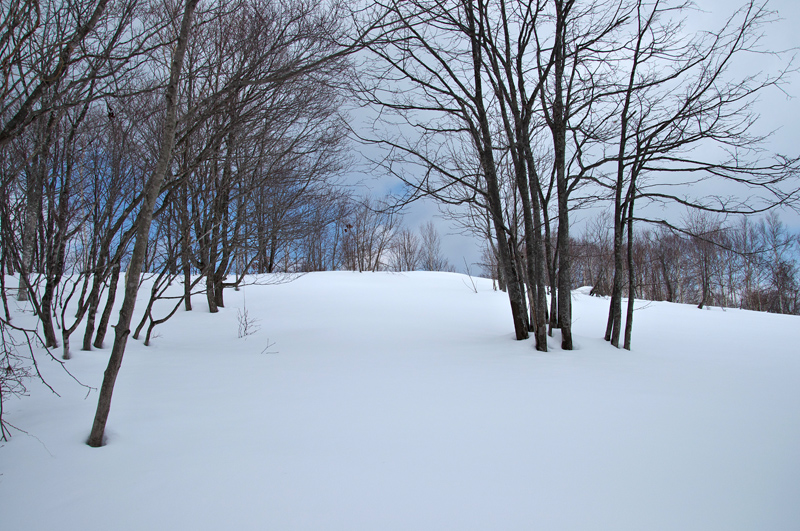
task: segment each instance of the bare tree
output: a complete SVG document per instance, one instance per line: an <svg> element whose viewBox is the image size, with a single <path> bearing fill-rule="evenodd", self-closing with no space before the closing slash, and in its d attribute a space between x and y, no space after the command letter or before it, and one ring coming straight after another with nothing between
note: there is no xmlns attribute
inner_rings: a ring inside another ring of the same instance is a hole
<svg viewBox="0 0 800 531"><path fill-rule="evenodd" d="M398 217L386 205L367 197L352 211L352 217L346 220L345 224L341 256L343 269L362 272L383 270L387 267L391 250L393 246L399 221Z"/></svg>
<svg viewBox="0 0 800 531"><path fill-rule="evenodd" d="M614 209L614 281L605 338L617 347L622 328L621 303L624 278L627 273L628 308L625 323L625 348L630 348L636 280L634 255L635 239L633 224L637 219L666 224L667 220L635 216L634 203L672 203L714 213L753 213L792 201L797 189L789 184L789 178L797 169L797 159L779 157L765 158L760 143L764 139L751 133L754 118L751 107L754 97L762 91L785 82L785 71L736 77L729 72L734 57L757 51L759 30L773 15L762 5L749 1L716 31L692 35L685 32L682 19L692 6L682 1L657 0L650 2L639 1L619 3L626 16L619 19L620 43L597 58L610 70L601 83L590 77L593 89L592 121L581 126L579 135L591 140L584 146L580 165L593 175L592 180L610 188ZM693 197L687 186L712 178L739 187L740 195ZM758 205L750 196L760 196ZM685 193L674 192L682 187ZM598 151L602 154L591 160Z"/></svg>
<svg viewBox="0 0 800 531"><path fill-rule="evenodd" d="M436 227L432 221L428 221L420 227L420 231L421 239L419 251L419 260L420 268L427 271L454 271L453 267L446 258L442 255L441 246L441 238Z"/></svg>
<svg viewBox="0 0 800 531"><path fill-rule="evenodd" d="M780 219L777 213L773 211L759 224L758 229L764 245L763 261L768 275L767 285L774 296L772 305L766 309L776 313L796 313L798 284L797 263L792 255L799 237L790 233Z"/></svg>
<svg viewBox="0 0 800 531"><path fill-rule="evenodd" d="M420 266L420 243L419 238L414 232L407 228L403 228L396 235L392 249L390 264L390 270L400 272L417 270Z"/></svg>
<svg viewBox="0 0 800 531"><path fill-rule="evenodd" d="M518 262L511 256L516 243L509 241L509 232L500 185L500 171L497 158L498 143L493 126L494 89L485 77L484 29L481 11L482 3L469 0L446 2L379 2L375 4L373 20L382 20L381 33L369 48L377 62L369 67L377 84L363 87L362 96L371 104L394 116L414 131L416 138L406 138L402 132L365 140L387 148L384 169L404 180L411 188L410 200L426 194L449 204L476 203L488 213L507 287L516 337L521 340L528 337L528 316L526 298L520 282L522 278ZM415 167L422 171L419 177L408 173Z"/></svg>
<svg viewBox="0 0 800 531"><path fill-rule="evenodd" d="M165 94L166 104L166 113L159 157L155 171L146 184L144 198L136 223L137 233L126 276L125 294L116 328L114 345L101 387L97 410L88 443L91 447L101 447L104 443L104 434L110 408L114 385L120 368L130 330L130 325L144 259L151 222L156 200L162 183L167 173L172 154L177 126L177 99L179 79L192 23L192 19L198 0L187 0L183 12L179 35L171 63L169 83Z"/></svg>
<svg viewBox="0 0 800 531"><path fill-rule="evenodd" d="M2 125L0 129L0 147L4 146L15 138L21 135L34 120L49 113L63 105L73 105L83 101L82 97L75 97L74 84L62 82L90 59L93 51L87 43L107 9L109 0L96 0L74 2L67 4L55 2L22 2L11 0L8 4L0 23L0 48L2 71L1 107ZM65 93L72 93L65 101L60 97ZM89 81L78 76L79 83Z"/></svg>

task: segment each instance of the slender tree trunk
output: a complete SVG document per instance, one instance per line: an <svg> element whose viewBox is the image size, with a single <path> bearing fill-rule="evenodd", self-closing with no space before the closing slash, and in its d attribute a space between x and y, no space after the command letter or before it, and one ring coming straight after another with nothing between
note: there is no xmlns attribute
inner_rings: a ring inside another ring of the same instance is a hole
<svg viewBox="0 0 800 531"><path fill-rule="evenodd" d="M627 232L628 242L627 258L628 276L628 295L626 319L624 339L624 349L631 350L631 342L634 308L636 283L635 274L635 269L633 257L633 214L635 187L635 178L632 174L631 191L628 208Z"/></svg>
<svg viewBox="0 0 800 531"><path fill-rule="evenodd" d="M108 326L115 301L121 270L122 269L118 261L113 267L109 283L109 289L105 307L98 324L96 336L93 344L95 348L103 348L104 339Z"/></svg>
<svg viewBox="0 0 800 531"><path fill-rule="evenodd" d="M141 273L147 247L155 203L171 160L177 126L177 108L178 86L192 21L192 16L199 0L187 0L184 10L179 36L171 62L170 79L166 91L166 118L158 163L144 190L145 195L137 221L137 234L128 269L123 303L115 333L115 341L100 391L97 409L88 443L91 447L101 447L104 443L104 433L110 409L114 385L121 365L127 341Z"/></svg>
<svg viewBox="0 0 800 531"><path fill-rule="evenodd" d="M42 211L42 195L44 167L46 155L45 137L50 136L40 131L36 148L37 152L34 156L31 170L28 174L26 189L26 203L24 216L22 240L22 256L20 266L20 276L28 279L33 267L33 258L39 219ZM28 284L21 277L17 295L17 301L28 301L30 296L28 292Z"/></svg>
<svg viewBox="0 0 800 531"><path fill-rule="evenodd" d="M83 338L82 347L82 351L91 351L92 344L91 346L92 337L94 333L96 324L96 315L99 304L99 290L95 293L95 287L93 286L89 296L87 313L86 316L87 320ZM93 282L97 282L95 279Z"/></svg>
<svg viewBox="0 0 800 531"><path fill-rule="evenodd" d="M707 258L704 252L701 256L701 263L700 267L701 277L701 300L698 306L699 309L703 309L708 303L709 293L709 285L708 262ZM701 242L701 244L705 245L705 242Z"/></svg>
<svg viewBox="0 0 800 531"><path fill-rule="evenodd" d="M547 271L550 290L550 305L548 334L551 338L553 335L553 330L558 327L557 316L558 312L557 281L557 260L558 252L557 247L553 250L549 216L545 216L545 247ZM543 210L543 216L546 211Z"/></svg>
<svg viewBox="0 0 800 531"><path fill-rule="evenodd" d="M214 275L213 270L208 272L205 276L206 292L206 298L210 313L216 313L219 311L217 305L217 298L215 292L216 285L214 279Z"/></svg>
<svg viewBox="0 0 800 531"><path fill-rule="evenodd" d="M55 348L59 347L53 322L53 304L56 286L60 280L60 274L57 279L47 279L44 292L42 296L40 307L40 321L42 324L42 331L44 336L46 347L51 348Z"/></svg>
<svg viewBox="0 0 800 531"><path fill-rule="evenodd" d="M132 336L134 340L138 340L141 332L148 320L152 321L151 314L154 303L158 298L159 284L165 273L164 271L158 277L154 279L147 305L143 315Z"/></svg>
<svg viewBox="0 0 800 531"><path fill-rule="evenodd" d="M9 305L6 293L5 277L6 273L6 259L5 251L3 251L2 261L0 259L0 298L2 301L5 317L5 321L10 322L11 320L11 316L9 308Z"/></svg>
<svg viewBox="0 0 800 531"><path fill-rule="evenodd" d="M564 206L559 208L559 260L558 283L558 319L562 336L562 350L572 350L573 346L571 328L571 258L569 250L569 244L568 213L566 203L566 198L563 199ZM562 203L561 197L558 203Z"/></svg>
<svg viewBox="0 0 800 531"><path fill-rule="evenodd" d="M614 247L613 253L614 257L614 272L611 297L606 332L604 337L606 341L610 341L613 346L618 348L621 324L621 307L622 279L624 275L622 242L623 232L624 230L622 220L623 215L621 205L617 204L615 208Z"/></svg>
<svg viewBox="0 0 800 531"><path fill-rule="evenodd" d="M569 235L569 220L568 185L566 171L566 151L567 117L564 99L565 54L565 42L568 11L571 7L571 2L556 1L555 5L556 11L556 32L553 57L554 73L554 97L550 127L553 140L558 212L558 231L557 236L558 258L558 322L562 335L562 350L572 350L573 346L571 328L571 257Z"/></svg>
<svg viewBox="0 0 800 531"><path fill-rule="evenodd" d="M558 321L562 336L562 349L571 351L573 347L571 329L571 259L569 235L569 212L566 169L566 125L563 119L563 106L559 89L557 88L554 115L558 116L553 133L555 150L556 179L558 200L558 231L557 236L558 258Z"/></svg>
<svg viewBox="0 0 800 531"><path fill-rule="evenodd" d="M503 208L499 188L495 162L493 154L492 136L487 112L483 104L481 47L475 25L475 12L470 10L468 23L471 40L475 94L474 102L477 110L479 131L475 131L475 146L479 154L487 190L487 202L495 232L501 267L507 287L516 337L517 341L529 338L528 330L527 305L524 294L520 290L520 276L514 260L509 251L509 246L503 214Z"/></svg>
<svg viewBox="0 0 800 531"><path fill-rule="evenodd" d="M182 183L180 195L180 212L179 216L181 227L182 238L181 245L181 257L183 277L184 293L184 305L185 311L192 311L191 290L192 283L191 276L192 271L191 252L191 223L189 217L187 191L187 185Z"/></svg>
<svg viewBox="0 0 800 531"><path fill-rule="evenodd" d="M541 351L547 351L547 322L548 318L547 309L547 303L545 281L546 258L544 254L541 229L540 210L540 206L538 202L538 198L534 198L534 236L533 240L534 250L534 280L537 289L536 294L537 299L535 308L536 316L536 339L537 349Z"/></svg>
<svg viewBox="0 0 800 531"><path fill-rule="evenodd" d="M89 282L88 274L82 282L81 294L78 303L78 309L75 316L75 320L71 326L67 326L65 315L68 300L64 302L61 313L62 325L61 336L62 334L62 343L63 359L67 360L71 358L70 337L79 326L89 308L91 301L86 299L86 294Z"/></svg>
<svg viewBox="0 0 800 531"><path fill-rule="evenodd" d="M540 211L538 199L538 192L531 192L525 169L527 158L521 154L519 162L522 170L517 173L517 182L523 205L523 219L525 231L527 275L531 312L532 329L535 335L536 349L543 352L547 351L545 307L546 309L546 299L544 295L544 285L542 271L542 264ZM528 161L528 167L533 163Z"/></svg>
<svg viewBox="0 0 800 531"><path fill-rule="evenodd" d="M215 305L219 308L225 308L224 299L224 277L219 275L215 275L214 281L215 287L214 286Z"/></svg>
<svg viewBox="0 0 800 531"><path fill-rule="evenodd" d="M182 269L183 271L184 299L184 307L185 311L192 311L191 292L192 281L191 276L191 264L185 251L183 251Z"/></svg>
<svg viewBox="0 0 800 531"><path fill-rule="evenodd" d="M90 351L92 346L92 336L94 335L96 323L96 316L100 301L100 297L102 292L105 280L104 275L106 274L100 272L106 270L104 254L100 259L93 276L93 284L89 295L87 313L87 321L83 339L82 351Z"/></svg>
<svg viewBox="0 0 800 531"><path fill-rule="evenodd" d="M496 262L496 267L498 282L498 289L503 292L507 292L506 282L505 280L503 268L499 254L499 252L496 245L490 235L489 239L489 243L491 248L492 254Z"/></svg>

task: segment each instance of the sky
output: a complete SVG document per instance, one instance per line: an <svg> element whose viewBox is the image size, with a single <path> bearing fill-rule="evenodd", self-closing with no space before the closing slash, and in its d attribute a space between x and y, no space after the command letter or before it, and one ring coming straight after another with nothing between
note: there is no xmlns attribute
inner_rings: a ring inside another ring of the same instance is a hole
<svg viewBox="0 0 800 531"><path fill-rule="evenodd" d="M800 75L794 73L783 88L785 93L775 89L764 91L755 107L759 115L756 130L761 133L773 132L766 147L771 151L790 156L800 154ZM445 255L458 271L466 272L465 263L469 265L473 273L479 273L480 268L476 265L479 261L483 242L472 236L461 234L459 228L440 215L438 204L431 200L425 199L414 203L404 209L404 225L413 229L432 219L442 235L442 248ZM800 3L796 0L771 0L768 4L769 8L777 13L777 20L765 28L762 43L764 50L777 51L800 48ZM709 29L718 27L744 2L720 0L698 0L696 4L699 11L692 14L688 22L694 29ZM359 189L371 192L375 197L398 191L400 185L395 179L372 172L364 166L359 166L358 176L353 178L359 180ZM760 70L778 69L792 53L790 52L781 58L762 55L745 58L737 65L738 71L745 73ZM795 232L800 233L800 213L784 210L779 213L784 222ZM582 224L589 218L597 215L600 211L580 212L573 214L573 233L580 233ZM794 63L800 68L800 55ZM357 154L356 158L360 161L361 155Z"/></svg>

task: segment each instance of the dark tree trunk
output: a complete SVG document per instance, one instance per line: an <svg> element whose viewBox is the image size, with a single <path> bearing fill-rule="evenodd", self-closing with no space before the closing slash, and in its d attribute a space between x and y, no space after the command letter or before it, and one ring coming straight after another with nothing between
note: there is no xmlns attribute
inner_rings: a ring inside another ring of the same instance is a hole
<svg viewBox="0 0 800 531"><path fill-rule="evenodd" d="M562 337L562 350L572 350L573 346L571 328L571 259L569 235L569 216L568 189L566 171L566 138L567 126L565 117L561 83L564 72L562 50L564 34L562 28L560 38L557 38L555 63L556 84L552 131L554 142L554 162L556 170L556 179L558 211L558 232L557 236L558 256L558 320Z"/></svg>
<svg viewBox="0 0 800 531"><path fill-rule="evenodd" d="M183 277L184 293L184 305L185 311L192 311L191 290L192 282L191 278L192 270L191 243L191 223L189 217L188 196L187 185L182 183L181 188L180 210L179 217L181 225L182 240L181 241L181 261Z"/></svg>
<svg viewBox="0 0 800 531"><path fill-rule="evenodd" d="M529 295L531 302L531 319L535 336L536 349L543 352L547 352L546 298L544 292L542 240L541 235L540 208L537 191L531 192L531 187L525 172L526 165L530 172L533 168L532 157L525 156L522 152L520 159L521 171L517 172L517 182L523 205L523 218L526 242L526 259ZM531 174L536 178L535 172Z"/></svg>
<svg viewBox="0 0 800 531"><path fill-rule="evenodd" d="M107 330L113 308L115 302L121 269L119 261L113 266L109 284L109 289L106 304L97 328L97 333L93 344L95 348L103 348L105 335Z"/></svg>
<svg viewBox="0 0 800 531"><path fill-rule="evenodd" d="M571 351L573 347L571 325L571 260L569 250L569 243L568 214L566 202L566 198L563 199L564 206L559 208L559 260L558 283L558 319L562 336L562 349ZM558 203L562 203L561 196ZM564 228L562 231L562 222Z"/></svg>
<svg viewBox="0 0 800 531"><path fill-rule="evenodd" d="M631 192L629 199L627 229L628 244L627 255L628 279L628 297L624 341L624 349L631 350L631 341L633 321L636 282L635 275L635 269L633 255L633 215L635 184L635 175L632 175Z"/></svg>
<svg viewBox="0 0 800 531"><path fill-rule="evenodd" d="M543 209L545 236L545 248L548 279L550 290L550 309L549 316L548 335L552 338L554 329L558 327L557 317L558 313L557 264L558 255L557 248L553 249L549 218Z"/></svg>
<svg viewBox="0 0 800 531"><path fill-rule="evenodd" d="M59 346L54 327L53 320L53 303L56 287L60 279L60 274L57 278L47 279L44 292L42 296L40 307L40 321L42 324L42 330L47 348L56 348Z"/></svg>
<svg viewBox="0 0 800 531"><path fill-rule="evenodd" d="M219 308L225 308L224 299L224 294L223 290L224 286L224 279L215 276L214 283L214 289L215 305Z"/></svg>
<svg viewBox="0 0 800 531"><path fill-rule="evenodd" d="M605 335L605 340L610 341L613 346L618 347L621 325L621 309L622 279L624 275L622 238L623 236L623 225L621 221L622 215L622 207L618 203L615 207L614 248L613 252L614 258L614 273L607 325Z"/></svg>
<svg viewBox="0 0 800 531"><path fill-rule="evenodd" d="M491 130L487 113L483 103L481 47L475 25L474 12L469 12L469 33L471 38L472 60L475 88L474 102L476 107L478 120L478 130L472 132L486 183L487 201L495 232L499 254L500 264L507 287L516 337L517 341L529 338L527 311L525 297L520 288L520 277L514 258L510 256L506 225L503 218L503 207L498 182L494 157Z"/></svg>
<svg viewBox="0 0 800 531"><path fill-rule="evenodd" d="M87 300L88 306L86 318L87 318L86 326L83 338L82 347L82 351L91 351L92 343L92 337L95 331L97 310L99 306L99 302L100 290L95 290L95 285L98 281L97 278L99 275L95 273L95 279L93 279L93 286L90 292L88 302Z"/></svg>
<svg viewBox="0 0 800 531"><path fill-rule="evenodd" d="M207 302L209 309L209 313L218 313L217 301L217 297L215 291L216 286L213 273L210 272L205 275L206 295Z"/></svg>
<svg viewBox="0 0 800 531"><path fill-rule="evenodd" d="M709 295L709 287L708 268L707 259L704 254L701 258L700 270L701 274L701 300L698 306L699 309L703 309L708 303Z"/></svg>
<svg viewBox="0 0 800 531"><path fill-rule="evenodd" d="M553 51L554 97L548 123L553 141L558 213L557 247L558 261L557 296L558 300L557 319L562 335L561 349L569 350L573 348L571 325L571 257L569 235L569 190L566 172L566 141L568 118L564 98L566 89L564 82L566 63L565 41L566 37L568 13L573 3L559 0L555 2L556 17L555 24L555 35Z"/></svg>
<svg viewBox="0 0 800 531"><path fill-rule="evenodd" d="M105 276L107 273L104 255L102 255L93 275L93 283L87 303L87 321L83 339L82 350L87 351L91 351L92 343L92 336L94 335L96 323L96 316L100 301L101 296L105 281Z"/></svg>

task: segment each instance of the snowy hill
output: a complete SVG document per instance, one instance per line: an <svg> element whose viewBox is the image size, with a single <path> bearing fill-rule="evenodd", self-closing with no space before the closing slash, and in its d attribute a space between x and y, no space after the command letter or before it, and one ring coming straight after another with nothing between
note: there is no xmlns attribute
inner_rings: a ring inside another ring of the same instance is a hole
<svg viewBox="0 0 800 531"><path fill-rule="evenodd" d="M42 369L61 398L34 384L29 397L7 403L6 419L31 435L18 433L0 449L0 527L7 530L221 530L797 530L800 520L800 318L642 301L636 314L632 352L613 349L601 340L608 301L574 292L575 352L561 352L556 336L548 353L535 352L532 341L514 342L507 297L479 278L475 294L466 276L442 273L336 273L311 273L288 283L226 291L227 307L215 316L207 313L199 296L191 313L181 311L159 329L151 347L130 341L118 382L108 426L109 445L95 450L85 445L97 400L49 361ZM109 349L82 353L75 345L68 367L81 382L99 388ZM239 339L237 312L244 303L261 330Z"/></svg>

